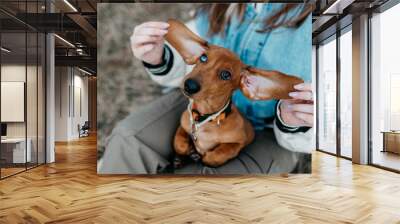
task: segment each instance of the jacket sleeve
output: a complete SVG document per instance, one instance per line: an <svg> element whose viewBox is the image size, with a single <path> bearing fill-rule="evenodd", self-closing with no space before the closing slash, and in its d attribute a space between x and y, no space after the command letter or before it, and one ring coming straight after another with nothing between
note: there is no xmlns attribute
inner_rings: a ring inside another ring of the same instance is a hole
<svg viewBox="0 0 400 224"><path fill-rule="evenodd" d="M166 42L164 49L163 58L163 62L159 65L150 65L143 62L144 65L147 72L150 76L152 80L163 86L170 87L178 87L180 84L184 76L192 70L194 66L186 64L183 59L177 51L170 44ZM195 24L195 20L193 20L185 24L190 29L195 33L198 34Z"/></svg>
<svg viewBox="0 0 400 224"><path fill-rule="evenodd" d="M274 122L274 126L273 128L278 144L283 147L291 151L298 152L307 153L311 153L315 148L314 132L314 128L304 127L296 127L285 124L281 119L279 106L281 101L279 101L276 108L276 114Z"/></svg>

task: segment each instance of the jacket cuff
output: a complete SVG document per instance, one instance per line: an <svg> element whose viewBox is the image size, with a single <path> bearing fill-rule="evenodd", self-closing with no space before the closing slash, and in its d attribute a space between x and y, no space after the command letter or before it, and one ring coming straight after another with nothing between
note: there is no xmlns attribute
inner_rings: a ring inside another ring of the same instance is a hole
<svg viewBox="0 0 400 224"><path fill-rule="evenodd" d="M277 101L279 102L276 105L276 117L275 121L277 128L283 132L287 133L291 133L306 132L312 127L300 126L292 126L285 123L282 119L280 113L280 109L281 101Z"/></svg>
<svg viewBox="0 0 400 224"><path fill-rule="evenodd" d="M153 65L145 62L143 60L142 62L145 68L154 75L158 76L162 76L168 74L168 73L171 69L173 65L173 54L170 48L166 45L164 45L164 49L161 63L157 65Z"/></svg>

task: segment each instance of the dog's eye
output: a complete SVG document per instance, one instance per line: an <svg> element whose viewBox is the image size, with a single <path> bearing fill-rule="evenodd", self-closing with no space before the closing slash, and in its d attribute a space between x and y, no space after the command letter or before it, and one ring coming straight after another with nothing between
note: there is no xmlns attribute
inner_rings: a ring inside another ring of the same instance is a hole
<svg viewBox="0 0 400 224"><path fill-rule="evenodd" d="M200 57L200 62L204 63L207 62L208 58L206 54L202 54Z"/></svg>
<svg viewBox="0 0 400 224"><path fill-rule="evenodd" d="M220 73L220 79L225 80L230 80L231 78L231 74L230 72L226 70L222 70Z"/></svg>

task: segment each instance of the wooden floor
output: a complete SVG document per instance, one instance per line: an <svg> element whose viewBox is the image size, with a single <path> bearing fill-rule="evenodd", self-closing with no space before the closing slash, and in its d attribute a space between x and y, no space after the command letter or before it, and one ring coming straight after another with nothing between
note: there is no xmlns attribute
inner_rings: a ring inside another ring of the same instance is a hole
<svg viewBox="0 0 400 224"><path fill-rule="evenodd" d="M400 175L368 166L352 165L350 161L340 159L321 153L314 153L313 158L313 173L309 175L235 177L167 177L160 178L124 176L97 176L96 171L96 138L90 137L83 140L64 144L57 144L56 153L57 163L40 167L0 181L0 223L173 223L374 223L400 223Z"/></svg>
<svg viewBox="0 0 400 224"><path fill-rule="evenodd" d="M23 168L1 168L1 177L5 177L21 172L26 170L24 166Z"/></svg>
<svg viewBox="0 0 400 224"><path fill-rule="evenodd" d="M2 167L1 170L1 178L4 178L9 176L14 175L18 173L23 172L27 169L32 169L36 167L38 165L35 163L27 163L27 167L25 167L25 164L18 164L18 167L5 167L7 168Z"/></svg>
<svg viewBox="0 0 400 224"><path fill-rule="evenodd" d="M373 160L374 164L376 164L387 167L392 168L390 169L400 170L400 155L398 154L393 153L389 152L383 152L376 150L373 155Z"/></svg>

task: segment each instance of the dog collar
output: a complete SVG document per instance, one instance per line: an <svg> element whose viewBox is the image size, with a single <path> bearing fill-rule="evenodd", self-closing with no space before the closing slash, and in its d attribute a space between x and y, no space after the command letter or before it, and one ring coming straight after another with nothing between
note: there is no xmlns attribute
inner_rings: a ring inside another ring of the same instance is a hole
<svg viewBox="0 0 400 224"><path fill-rule="evenodd" d="M218 114L218 115L216 118L215 116L210 120L207 121L211 122L216 120L219 121L220 121L226 118L231 111L231 100L229 100L227 104L225 104L223 108L215 113L209 114L201 114L197 109L195 104L194 103L192 104L191 113L194 121L198 122L202 122L213 116L213 115Z"/></svg>
<svg viewBox="0 0 400 224"><path fill-rule="evenodd" d="M191 135L193 140L196 141L197 139L196 133L199 128L206 123L212 121L216 120L218 125L220 125L221 120L225 119L231 111L231 100L230 100L225 104L223 108L215 113L211 114L200 114L197 110L195 105L192 99L189 99L189 103L187 109L189 114L191 129Z"/></svg>

